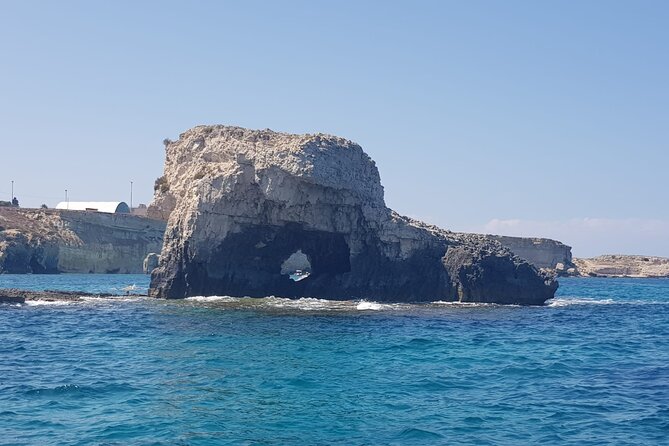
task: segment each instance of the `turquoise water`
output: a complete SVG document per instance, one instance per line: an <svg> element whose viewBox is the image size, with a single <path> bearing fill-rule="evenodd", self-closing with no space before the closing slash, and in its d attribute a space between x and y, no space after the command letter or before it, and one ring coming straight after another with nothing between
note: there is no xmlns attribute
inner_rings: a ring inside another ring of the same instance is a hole
<svg viewBox="0 0 669 446"><path fill-rule="evenodd" d="M142 274L64 274L42 275L17 274L0 275L0 288L16 288L26 290L35 290L82 291L95 294L111 294L124 295L129 292L131 294L148 294L150 276Z"/></svg>
<svg viewBox="0 0 669 446"><path fill-rule="evenodd" d="M199 298L170 302L134 297L121 297L66 304L0 305L0 443L10 445L72 444L76 445L349 444L468 444L473 445L542 444L615 445L666 444L669 437L669 280L563 279L558 298L545 307L505 307L490 305L383 305L371 302L330 302L318 300ZM0 276L0 287L84 289L97 292L118 290L135 283L138 289L147 286L146 276Z"/></svg>

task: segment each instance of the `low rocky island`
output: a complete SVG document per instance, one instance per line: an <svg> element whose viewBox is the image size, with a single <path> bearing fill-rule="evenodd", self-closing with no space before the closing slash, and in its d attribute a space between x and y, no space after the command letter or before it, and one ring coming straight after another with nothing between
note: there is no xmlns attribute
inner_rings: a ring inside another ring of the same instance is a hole
<svg viewBox="0 0 669 446"><path fill-rule="evenodd" d="M633 255L603 255L591 258L575 258L573 261L576 268L573 275L589 277L618 277L641 278L654 278L669 277L669 258L649 256Z"/></svg>
<svg viewBox="0 0 669 446"><path fill-rule="evenodd" d="M150 293L154 297L177 298L200 295L311 297L343 300L356 299L402 302L447 301L540 305L554 296L558 284L551 275L536 268L493 239L482 235L455 233L402 216L386 207L379 174L375 164L359 145L345 139L324 134L298 135L225 126L199 126L185 132L174 142L166 140L165 174L156 183L156 195L148 214L161 218L169 218L159 265L152 273Z"/></svg>
<svg viewBox="0 0 669 446"><path fill-rule="evenodd" d="M571 247L558 241L544 238L531 238L490 235L490 237L498 241L504 246L510 249L513 253L526 260L538 268L546 270L562 277L601 277L624 278L669 278L669 258L653 256L637 255L602 255L590 258L572 258Z"/></svg>
<svg viewBox="0 0 669 446"><path fill-rule="evenodd" d="M109 294L93 294L80 291L54 291L50 290L42 291L37 291L14 289L0 289L0 304L22 304L28 301L54 302L81 302L84 297L93 297L102 298L119 297Z"/></svg>

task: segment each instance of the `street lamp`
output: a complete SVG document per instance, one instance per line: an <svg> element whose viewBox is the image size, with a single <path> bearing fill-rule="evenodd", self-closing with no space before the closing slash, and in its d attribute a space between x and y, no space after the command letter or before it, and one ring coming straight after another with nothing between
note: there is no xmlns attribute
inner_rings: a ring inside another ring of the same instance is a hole
<svg viewBox="0 0 669 446"><path fill-rule="evenodd" d="M66 209L69 210L69 206L68 191L69 190L65 189L65 197L66 205Z"/></svg>
<svg viewBox="0 0 669 446"><path fill-rule="evenodd" d="M133 204L133 181L130 181L130 210L132 214Z"/></svg>
<svg viewBox="0 0 669 446"><path fill-rule="evenodd" d="M10 202L12 202L14 197L14 180L11 180L11 193Z"/></svg>

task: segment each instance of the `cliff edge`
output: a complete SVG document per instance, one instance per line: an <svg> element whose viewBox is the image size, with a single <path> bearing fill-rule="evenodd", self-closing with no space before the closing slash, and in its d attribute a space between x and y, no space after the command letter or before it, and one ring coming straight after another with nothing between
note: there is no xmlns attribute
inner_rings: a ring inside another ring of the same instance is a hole
<svg viewBox="0 0 669 446"><path fill-rule="evenodd" d="M298 135L225 126L198 126L181 134L178 142L167 141L164 176L157 183L155 199L149 210L150 215L161 215L168 220L160 263L152 274L150 294L157 297L176 298L199 295L310 297L333 299L364 299L407 302L436 301L486 302L510 304L542 304L554 295L557 285L553 278L540 272L496 241L481 235L452 233L399 215L386 207L378 170L375 164L359 145L345 139L324 134Z"/></svg>
<svg viewBox="0 0 669 446"><path fill-rule="evenodd" d="M551 270L560 275L567 275L575 273L575 267L572 256L571 247L559 241L545 238L535 238L493 235L489 235L490 238L496 240L509 249L516 255L526 260L537 268Z"/></svg>

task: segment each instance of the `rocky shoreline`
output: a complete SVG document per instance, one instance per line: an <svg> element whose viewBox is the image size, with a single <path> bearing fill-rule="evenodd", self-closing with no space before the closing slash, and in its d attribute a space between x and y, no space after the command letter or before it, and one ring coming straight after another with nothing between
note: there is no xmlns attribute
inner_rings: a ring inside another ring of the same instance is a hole
<svg viewBox="0 0 669 446"><path fill-rule="evenodd" d="M119 298L124 296L106 293L90 293L82 291L62 291L52 290L36 291L11 288L9 289L0 289L0 304L21 304L32 301L51 302L82 302L86 298ZM148 296L133 294L132 297L140 298Z"/></svg>

